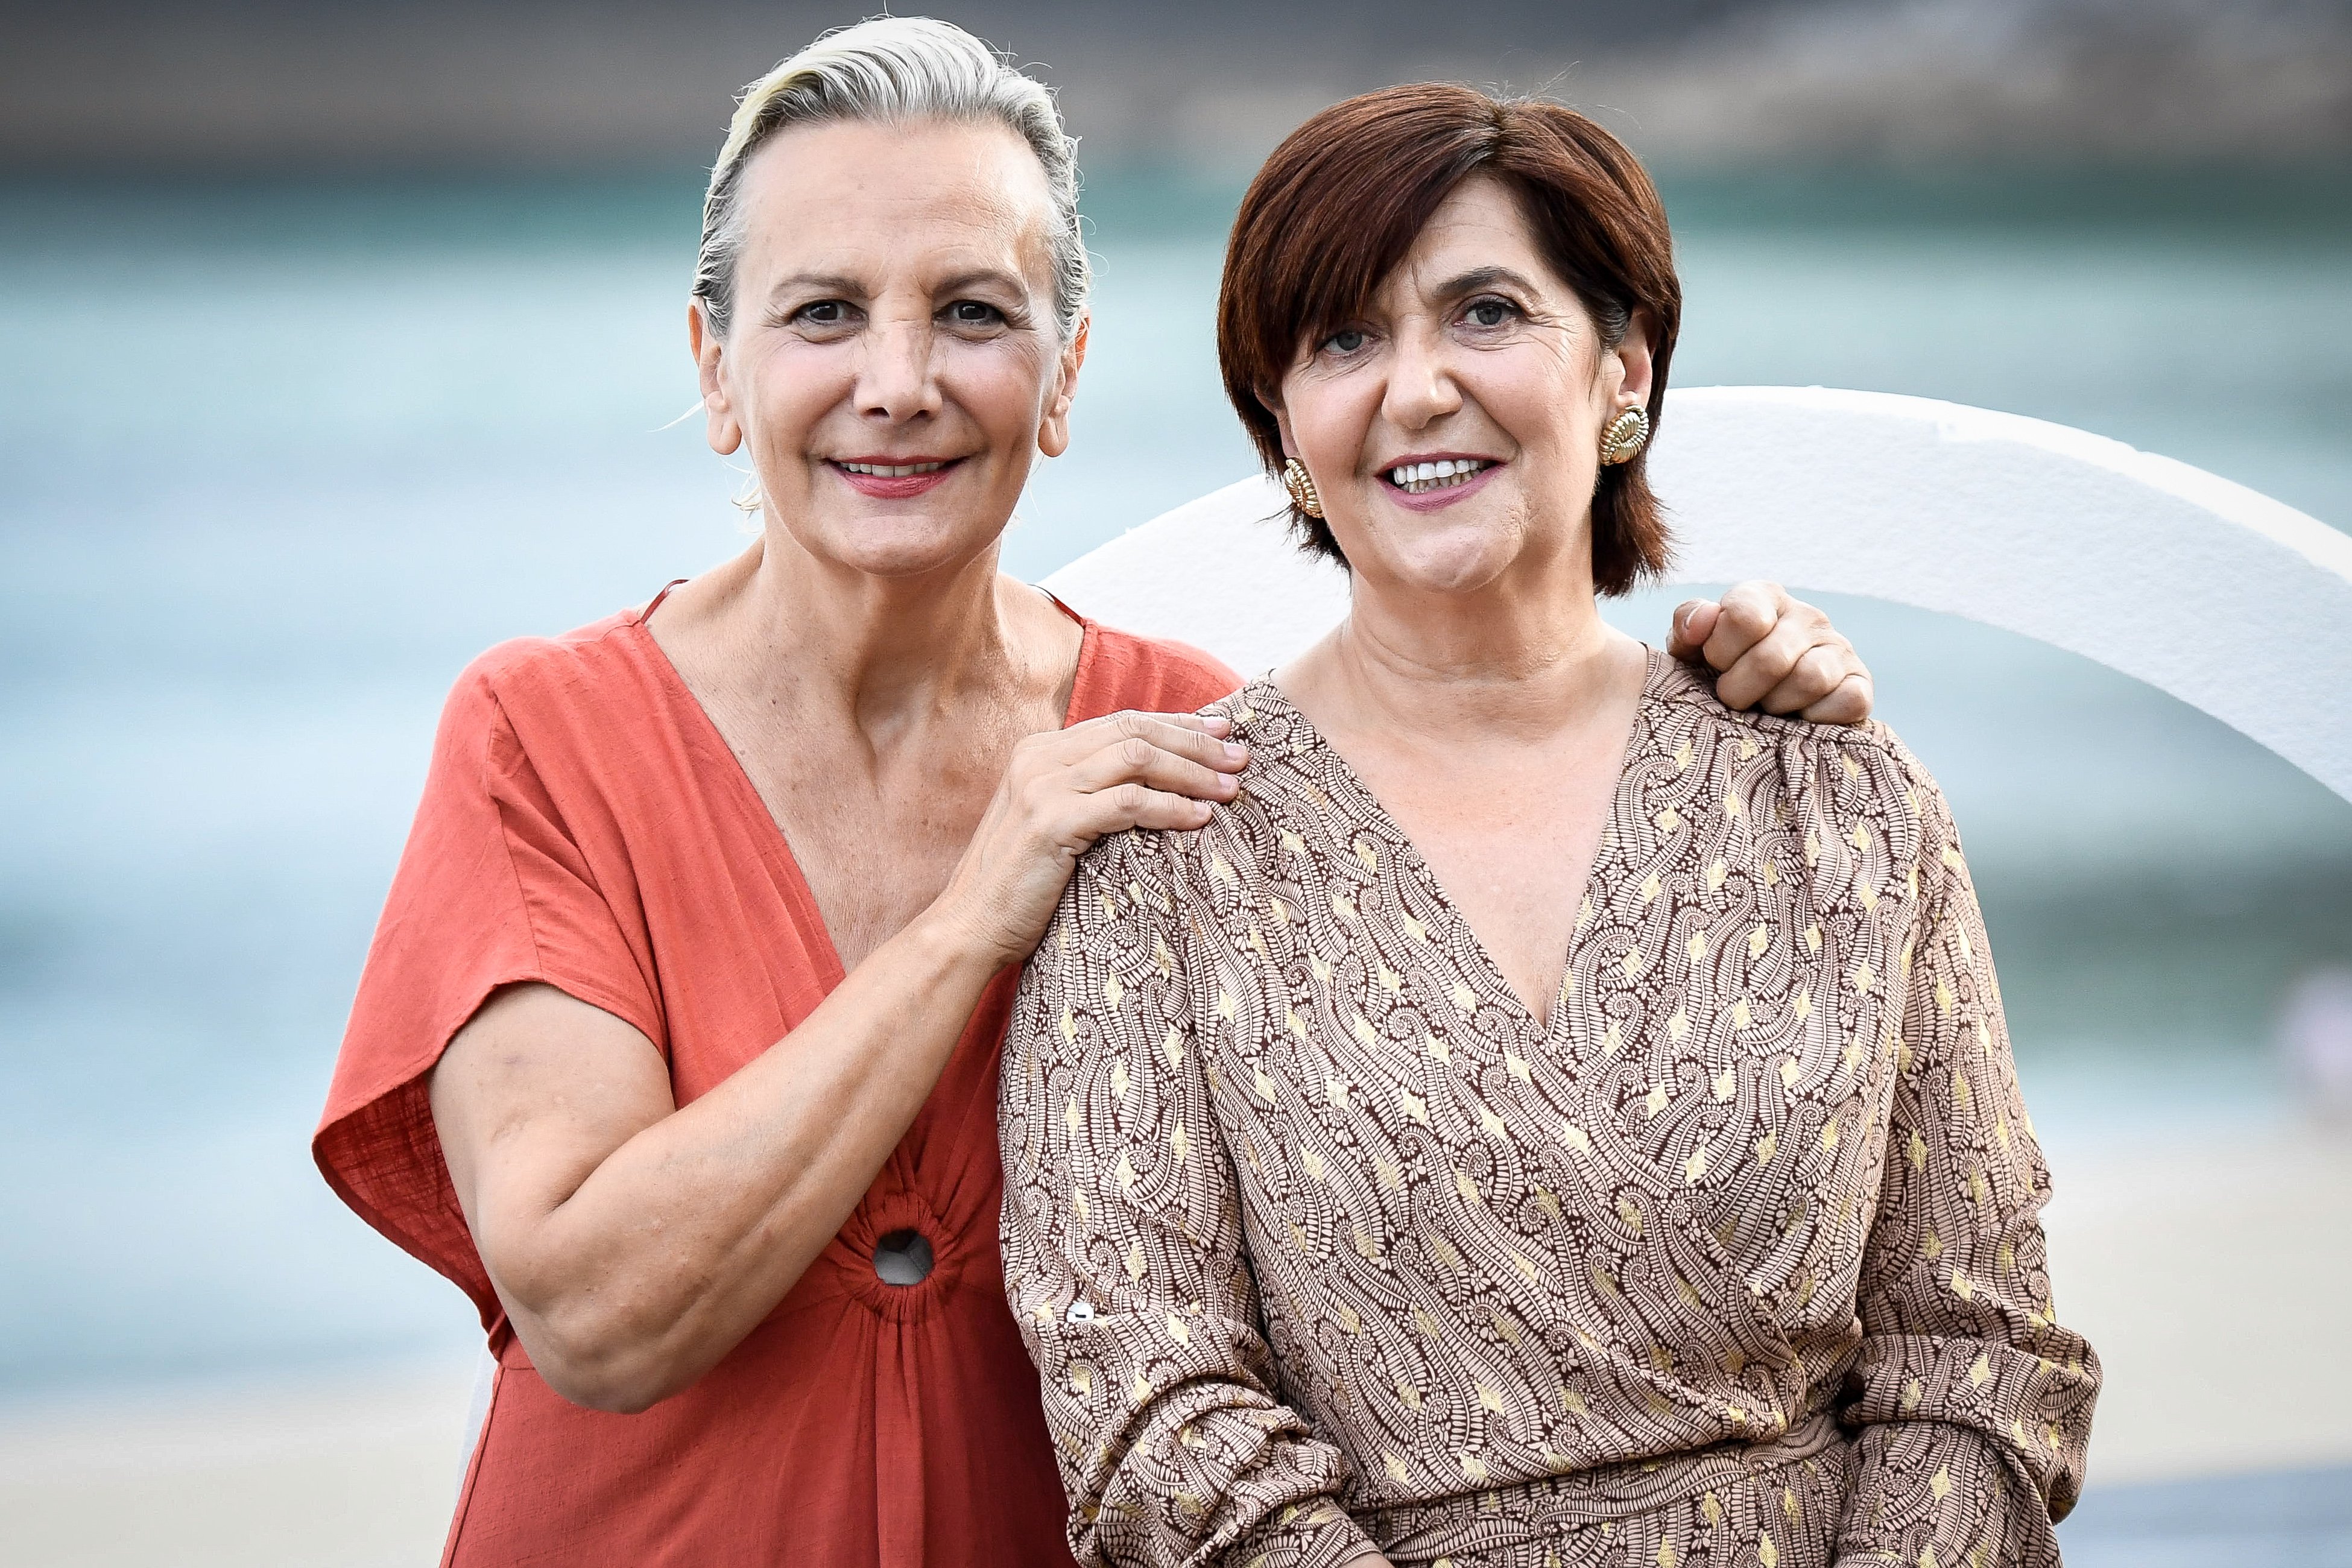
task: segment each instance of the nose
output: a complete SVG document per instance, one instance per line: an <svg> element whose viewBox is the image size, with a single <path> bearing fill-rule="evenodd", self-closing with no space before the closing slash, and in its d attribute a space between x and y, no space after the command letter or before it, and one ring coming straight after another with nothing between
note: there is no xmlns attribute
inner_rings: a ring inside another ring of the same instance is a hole
<svg viewBox="0 0 2352 1568"><path fill-rule="evenodd" d="M903 320L877 322L866 335L856 393L856 405L861 416L897 426L939 414L942 400L934 373L932 333L928 321Z"/></svg>
<svg viewBox="0 0 2352 1568"><path fill-rule="evenodd" d="M1400 332L1389 359L1389 373L1382 401L1382 415L1391 424L1402 429L1419 430L1454 413L1464 405L1461 391L1454 377L1443 337L1422 331Z"/></svg>

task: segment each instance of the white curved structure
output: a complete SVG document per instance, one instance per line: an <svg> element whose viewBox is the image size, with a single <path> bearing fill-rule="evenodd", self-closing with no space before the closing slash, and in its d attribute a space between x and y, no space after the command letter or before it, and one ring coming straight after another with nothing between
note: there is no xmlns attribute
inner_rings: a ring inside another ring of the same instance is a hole
<svg viewBox="0 0 2352 1568"><path fill-rule="evenodd" d="M1672 391L1653 460L1654 484L1673 510L1680 546L1674 581L1713 584L1761 576L1809 590L1868 595L1967 616L2091 658L2183 700L2261 742L2349 800L2352 785L2352 539L2291 508L2212 474L2067 426L1936 400L1821 388L1722 387ZM1286 504L1278 485L1257 475L1149 521L1051 575L1045 585L1091 614L1134 631L1189 640L1248 673L1283 662L1345 613L1344 574L1299 553L1274 519Z"/></svg>

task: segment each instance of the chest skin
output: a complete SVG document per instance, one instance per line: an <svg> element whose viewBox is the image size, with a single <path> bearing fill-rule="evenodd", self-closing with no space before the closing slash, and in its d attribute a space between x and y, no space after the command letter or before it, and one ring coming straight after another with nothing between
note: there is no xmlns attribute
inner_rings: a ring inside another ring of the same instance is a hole
<svg viewBox="0 0 2352 1568"><path fill-rule="evenodd" d="M1505 733L1437 752L1367 724L1324 734L1415 850L1536 1025L1548 1026L1565 969L1580 905L1602 843L1640 695L1640 681L1632 679L1589 713L1550 732L1516 737Z"/></svg>
<svg viewBox="0 0 2352 1568"><path fill-rule="evenodd" d="M720 635L698 628L664 629L660 638L676 668L764 804L815 902L843 970L852 969L936 900L971 841L1021 740L1064 727L1083 638L1078 626L1057 609L1026 605L993 679L950 683L915 700L856 704L821 671L782 660L740 658Z"/></svg>
<svg viewBox="0 0 2352 1568"><path fill-rule="evenodd" d="M1605 742L1580 742L1451 769L1438 788L1426 771L1379 751L1351 761L1419 853L1522 1005L1539 1026L1548 1023L1564 971L1577 910L1604 834L1619 752Z"/></svg>
<svg viewBox="0 0 2352 1568"><path fill-rule="evenodd" d="M712 711L713 719L785 839L811 890L845 970L851 968L909 922L938 897L969 844L1020 738L1058 725L1060 714L1049 697L1009 710L932 718L877 746L853 729L794 722L788 715Z"/></svg>

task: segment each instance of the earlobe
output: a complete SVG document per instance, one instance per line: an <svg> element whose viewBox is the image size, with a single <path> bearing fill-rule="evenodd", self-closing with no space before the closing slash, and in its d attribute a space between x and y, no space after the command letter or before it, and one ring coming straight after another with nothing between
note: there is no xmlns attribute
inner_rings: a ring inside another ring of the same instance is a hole
<svg viewBox="0 0 2352 1568"><path fill-rule="evenodd" d="M1070 343L1062 352L1056 386L1040 421L1036 440L1038 451L1048 458L1058 458L1069 447L1068 415L1074 402L1076 383L1086 355L1091 316L1081 316Z"/></svg>
<svg viewBox="0 0 2352 1568"><path fill-rule="evenodd" d="M731 409L721 370L725 345L709 326L703 301L698 298L688 300L689 346L697 363L698 385L707 417L707 440L714 451L722 456L732 455L742 444L742 430Z"/></svg>

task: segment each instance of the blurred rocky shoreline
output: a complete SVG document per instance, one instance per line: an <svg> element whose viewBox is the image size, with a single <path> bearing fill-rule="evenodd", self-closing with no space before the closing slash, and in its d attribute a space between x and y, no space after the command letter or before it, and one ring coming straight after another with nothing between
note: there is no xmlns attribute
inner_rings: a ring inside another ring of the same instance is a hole
<svg viewBox="0 0 2352 1568"><path fill-rule="evenodd" d="M2352 160L2352 0L1652 0L1639 7L1591 0L1500 0L1434 10L1414 0L1195 0L1182 6L1084 6L1057 0L947 1L921 7L971 26L1055 81L1090 159L1221 169L1249 166L1306 113L1341 96L1391 81L1437 77L1557 94L1598 114L1654 162L1683 169L1809 163L2312 165ZM182 6L135 0L64 8L10 3L0 10L0 171L594 168L688 165L710 155L727 101L741 82L824 29L856 19L862 5L690 0L669 5L394 0L363 8L265 0Z"/></svg>

